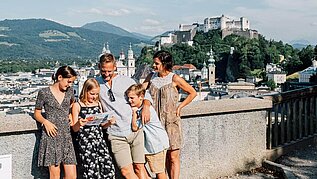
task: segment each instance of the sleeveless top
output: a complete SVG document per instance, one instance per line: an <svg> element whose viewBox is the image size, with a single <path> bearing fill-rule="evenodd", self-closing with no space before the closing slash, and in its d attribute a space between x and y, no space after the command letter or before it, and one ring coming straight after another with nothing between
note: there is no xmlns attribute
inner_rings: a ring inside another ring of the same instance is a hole
<svg viewBox="0 0 317 179"><path fill-rule="evenodd" d="M163 77L158 77L158 73L154 72L152 76L149 85L148 89L150 93L153 100L153 106L157 113L161 122L167 133L169 137L170 150L180 149L182 146L182 140L181 124L180 117L176 117L176 112L179 95L178 91L173 85L173 79L174 73L170 72L167 76Z"/></svg>
<svg viewBox="0 0 317 179"><path fill-rule="evenodd" d="M107 146L106 141L103 134L102 127L99 125L94 125L92 126L82 126L78 132L77 139L75 147L78 154L78 166L77 164L78 172L78 177L81 177L85 179L92 179L90 178L99 179L111 179L115 178L115 169L113 163L113 161ZM101 109L100 105L96 106L82 106L78 101L80 108L79 117L84 118L88 114L93 114L100 113Z"/></svg>

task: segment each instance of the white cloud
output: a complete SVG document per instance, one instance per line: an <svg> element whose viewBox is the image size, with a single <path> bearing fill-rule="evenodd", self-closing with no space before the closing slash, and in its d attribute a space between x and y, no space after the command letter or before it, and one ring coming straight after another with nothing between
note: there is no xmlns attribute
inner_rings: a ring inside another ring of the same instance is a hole
<svg viewBox="0 0 317 179"><path fill-rule="evenodd" d="M312 26L317 26L317 22L313 22L309 24Z"/></svg>
<svg viewBox="0 0 317 179"><path fill-rule="evenodd" d="M148 25L157 26L162 24L158 21L153 19L145 19L143 22L144 25Z"/></svg>
<svg viewBox="0 0 317 179"><path fill-rule="evenodd" d="M116 16L123 16L129 14L130 14L131 11L127 9L121 8L123 9L109 9L111 10L107 9L95 8L89 8L91 9L77 10L71 10L74 12L78 14L79 14L83 15L81 14L86 13L93 15L99 15Z"/></svg>

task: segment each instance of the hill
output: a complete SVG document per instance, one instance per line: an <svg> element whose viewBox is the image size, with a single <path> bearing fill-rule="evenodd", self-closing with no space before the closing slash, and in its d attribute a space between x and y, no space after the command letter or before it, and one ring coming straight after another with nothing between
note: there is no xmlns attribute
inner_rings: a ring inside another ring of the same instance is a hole
<svg viewBox="0 0 317 179"><path fill-rule="evenodd" d="M81 27L83 28L92 30L97 31L103 32L116 34L117 35L130 37L139 39L148 41L149 40L153 37L150 37L142 34L136 33L132 33L119 27L113 25L103 21L99 21L101 22L96 22L88 23Z"/></svg>
<svg viewBox="0 0 317 179"><path fill-rule="evenodd" d="M117 56L121 50L128 50L130 41L133 45L133 49L136 54L140 53L140 49L139 45L142 41L141 39L127 36L121 36L116 34L91 30L83 28L75 28L57 23L56 22L44 19L25 19L23 20L6 20L0 21L0 59L36 59L40 58L51 59L89 58L94 59L100 54L105 42L109 43L111 52Z"/></svg>

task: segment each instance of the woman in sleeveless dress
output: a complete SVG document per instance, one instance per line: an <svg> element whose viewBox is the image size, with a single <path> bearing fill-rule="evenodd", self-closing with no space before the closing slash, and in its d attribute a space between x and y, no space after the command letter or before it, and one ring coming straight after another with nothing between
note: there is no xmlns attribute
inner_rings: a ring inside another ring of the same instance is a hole
<svg viewBox="0 0 317 179"><path fill-rule="evenodd" d="M143 84L144 88L148 89L153 99L154 103L153 105L160 119L168 134L169 138L170 147L167 153L166 167L170 179L178 179L180 174L180 149L182 146L182 139L181 124L180 117L181 109L188 104L195 98L197 94L193 87L188 84L185 80L176 74L172 73L173 61L172 55L168 52L163 50L155 53L153 57L153 68L155 72L151 74L149 74ZM178 103L179 97L178 88L189 94L188 95L183 102Z"/></svg>
<svg viewBox="0 0 317 179"><path fill-rule="evenodd" d="M73 127L74 132L77 132L75 149L78 155L78 171L79 178L92 179L111 179L115 178L115 171L114 167L103 133L102 129L111 125L115 123L115 119L108 120L108 122L104 124L98 125L86 125L87 123L86 115L91 114L101 113L102 109L99 100L99 94L100 88L98 82L94 79L89 79L85 81L79 99L81 100L73 105L72 112L73 117L72 120Z"/></svg>

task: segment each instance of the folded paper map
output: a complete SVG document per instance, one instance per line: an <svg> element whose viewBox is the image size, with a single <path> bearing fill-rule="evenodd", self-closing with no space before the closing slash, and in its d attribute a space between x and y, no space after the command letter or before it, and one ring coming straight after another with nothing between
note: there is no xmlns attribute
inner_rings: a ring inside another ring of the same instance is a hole
<svg viewBox="0 0 317 179"><path fill-rule="evenodd" d="M86 124L87 126L98 125L99 125L106 122L113 116L113 111L111 111L107 112L94 114L87 114L85 119L89 120L88 121Z"/></svg>

